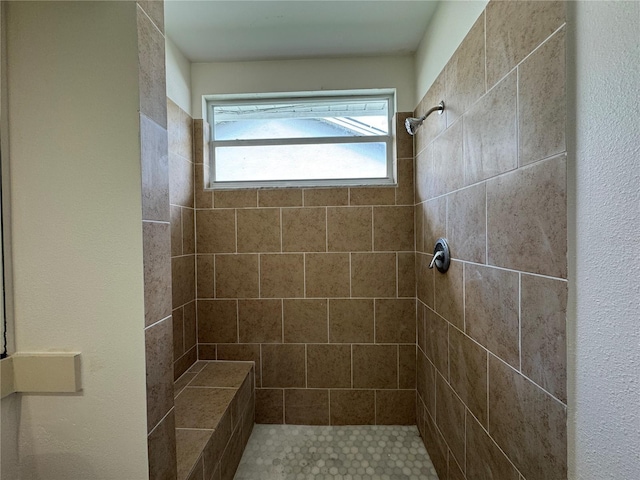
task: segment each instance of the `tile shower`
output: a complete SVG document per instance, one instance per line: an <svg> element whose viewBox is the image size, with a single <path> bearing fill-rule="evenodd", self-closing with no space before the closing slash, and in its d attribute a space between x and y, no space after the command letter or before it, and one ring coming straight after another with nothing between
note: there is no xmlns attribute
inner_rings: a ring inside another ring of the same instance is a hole
<svg viewBox="0 0 640 480"><path fill-rule="evenodd" d="M197 360L250 360L256 363L256 423L327 425L416 425L440 478L566 479L566 411L565 320L567 281L566 254L565 65L565 6L563 2L491 2L417 107L416 116L444 99L446 113L429 117L412 140L401 127L407 112L397 117L398 187L212 191L203 190L208 173L206 123L192 119L169 100L168 109L173 312L174 378L180 377ZM447 237L453 254L450 270L444 275L427 268L436 238Z"/></svg>

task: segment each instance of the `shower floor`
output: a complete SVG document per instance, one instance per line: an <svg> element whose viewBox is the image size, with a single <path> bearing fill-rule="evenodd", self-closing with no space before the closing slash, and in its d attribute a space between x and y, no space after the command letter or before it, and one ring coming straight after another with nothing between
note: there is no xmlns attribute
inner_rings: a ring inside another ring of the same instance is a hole
<svg viewBox="0 0 640 480"><path fill-rule="evenodd" d="M254 428L235 476L234 480L398 480L439 480L415 426L309 426L287 425L257 425Z"/></svg>

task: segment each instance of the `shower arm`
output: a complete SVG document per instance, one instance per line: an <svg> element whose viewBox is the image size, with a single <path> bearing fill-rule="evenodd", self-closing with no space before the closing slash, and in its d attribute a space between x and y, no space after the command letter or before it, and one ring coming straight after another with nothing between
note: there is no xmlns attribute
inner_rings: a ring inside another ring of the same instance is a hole
<svg viewBox="0 0 640 480"><path fill-rule="evenodd" d="M417 128L421 126L425 119L435 111L439 111L439 114L442 114L445 108L444 100L439 103L439 104L429 109L424 115L419 118L407 118L405 121L405 126L409 134L413 136L416 132Z"/></svg>

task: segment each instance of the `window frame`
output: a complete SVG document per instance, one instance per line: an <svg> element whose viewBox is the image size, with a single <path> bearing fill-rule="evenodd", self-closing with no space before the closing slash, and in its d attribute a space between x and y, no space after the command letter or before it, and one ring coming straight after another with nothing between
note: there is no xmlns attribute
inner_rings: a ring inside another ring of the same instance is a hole
<svg viewBox="0 0 640 480"><path fill-rule="evenodd" d="M208 190L263 188L288 188L371 186L396 186L397 182L394 143L393 121L396 111L396 89L368 89L362 90L273 93L263 94L211 95L205 97L210 136L209 147L209 165L210 169ZM317 137L313 138L303 137L273 139L215 140L215 129L214 107L222 105L254 105L280 103L309 102L329 103L347 100L361 101L372 100L378 101L383 100L387 102L387 135ZM366 177L352 178L276 180L262 181L249 180L231 181L215 181L215 148L234 146L274 146L341 144L366 143L384 143L386 152L386 176L377 178Z"/></svg>

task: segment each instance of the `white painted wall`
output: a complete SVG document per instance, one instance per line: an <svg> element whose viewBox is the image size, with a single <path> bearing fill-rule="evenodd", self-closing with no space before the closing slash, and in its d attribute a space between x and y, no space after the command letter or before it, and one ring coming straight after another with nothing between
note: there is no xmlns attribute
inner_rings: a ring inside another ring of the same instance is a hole
<svg viewBox="0 0 640 480"><path fill-rule="evenodd" d="M19 410L20 457L23 479L70 480L105 479L141 480L148 478L147 459L141 193L136 15L134 2L11 2L7 7L9 123L16 342L17 351L81 351L83 393L63 395L22 395Z"/></svg>
<svg viewBox="0 0 640 480"><path fill-rule="evenodd" d="M422 40L415 55L416 87L415 100L419 102L452 56L488 3L488 0L470 0L450 1L441 1L429 24Z"/></svg>
<svg viewBox="0 0 640 480"><path fill-rule="evenodd" d="M189 61L172 41L168 36L166 36L165 47L166 73L166 80L167 96L175 103L191 116L191 65Z"/></svg>
<svg viewBox="0 0 640 480"><path fill-rule="evenodd" d="M203 118L203 96L214 94L289 92L381 88L397 88L397 111L413 111L416 102L414 97L415 85L414 61L412 56L341 58L244 62L204 63L193 63L191 69L192 91L192 117Z"/></svg>
<svg viewBox="0 0 640 480"><path fill-rule="evenodd" d="M574 103L575 119L569 114L569 132L575 131L570 168L570 213L572 217L569 247L570 270L569 357L569 469L570 479L640 479L640 160L640 42L640 2L568 2L571 33L568 58L576 61L569 64L569 99Z"/></svg>

